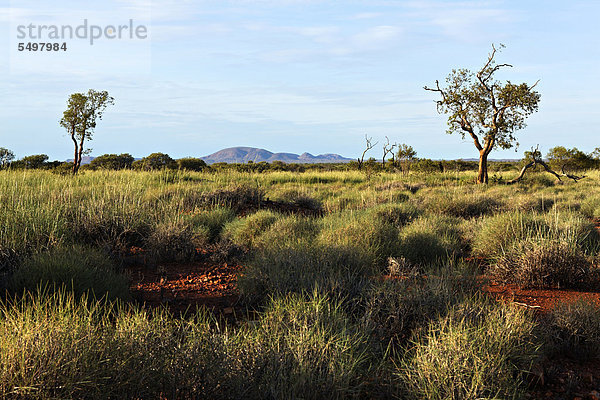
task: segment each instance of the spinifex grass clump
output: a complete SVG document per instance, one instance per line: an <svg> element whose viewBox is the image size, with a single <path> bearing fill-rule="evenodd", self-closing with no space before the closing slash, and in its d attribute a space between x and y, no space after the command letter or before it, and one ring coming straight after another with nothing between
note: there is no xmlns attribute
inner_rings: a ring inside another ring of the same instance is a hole
<svg viewBox="0 0 600 400"><path fill-rule="evenodd" d="M492 260L499 258L520 242L526 240L554 240L561 241L579 249L587 255L594 255L600 248L600 235L591 221L575 214L567 212L555 212L544 214L509 212L483 219L479 227L475 227L475 235L473 243L473 254Z"/></svg>
<svg viewBox="0 0 600 400"><path fill-rule="evenodd" d="M255 240L255 247L262 249L269 249L274 250L278 248L283 248L296 245L301 242L312 243L320 232L321 226L316 218L292 215L281 217L266 229L264 233Z"/></svg>
<svg viewBox="0 0 600 400"><path fill-rule="evenodd" d="M92 302L84 297L77 301L72 294L40 292L28 295L18 301L0 302L0 397L8 399L33 398L157 398L165 396L169 398L214 398L226 376L223 369L226 365L221 337L211 333L209 319L202 313L191 319L177 320L164 312L156 311L151 314L123 306Z"/></svg>
<svg viewBox="0 0 600 400"><path fill-rule="evenodd" d="M320 296L305 298L297 296L274 300L256 323L234 330L219 330L204 311L186 319L177 319L160 309L150 312L116 304L90 302L85 296L77 301L72 294L42 292L28 295L21 299L0 304L0 397L8 399L33 398L192 398L197 399L236 398L260 399L269 398L343 398L358 396L369 369L367 332L361 331L352 323L339 304Z"/></svg>
<svg viewBox="0 0 600 400"><path fill-rule="evenodd" d="M375 218L371 210L365 211L347 211L326 216L320 221L322 228L317 241L324 246L340 247L351 249L357 253L362 253L369 264L383 270L386 264L387 257L396 255L398 251L398 228L390 223L383 223Z"/></svg>
<svg viewBox="0 0 600 400"><path fill-rule="evenodd" d="M224 207L218 207L204 210L200 209L192 212L187 220L195 230L203 231L205 227L208 233L207 238L208 242L215 242L219 237L225 225L236 217L232 209Z"/></svg>
<svg viewBox="0 0 600 400"><path fill-rule="evenodd" d="M494 265L489 269L490 277L495 281L513 283L528 287L553 288L571 288L591 286L597 284L597 277L593 270L590 262L579 249L561 241L551 240L522 240L498 259Z"/></svg>
<svg viewBox="0 0 600 400"><path fill-rule="evenodd" d="M209 206L218 206L227 207L239 211L247 209L258 208L263 200L264 196L264 192L261 188L244 185L241 185L230 189L219 189L209 193L204 194L202 197L202 202Z"/></svg>
<svg viewBox="0 0 600 400"><path fill-rule="evenodd" d="M600 192L595 192L590 195L587 199L582 202L581 207L581 212L588 217L598 219L600 219Z"/></svg>
<svg viewBox="0 0 600 400"><path fill-rule="evenodd" d="M372 212L375 220L381 224L388 224L399 228L411 222L419 216L420 212L413 204L407 203L403 203L401 204L386 204L373 208Z"/></svg>
<svg viewBox="0 0 600 400"><path fill-rule="evenodd" d="M253 301L259 301L265 298L270 294L284 295L288 293L306 293L315 290L319 293L330 293L344 297L352 298L357 296L369 283L369 279L375 272L369 259L362 253L353 248L328 246L300 242L292 246L269 249L259 252L249 264L239 279L238 286L243 295Z"/></svg>
<svg viewBox="0 0 600 400"><path fill-rule="evenodd" d="M580 300L574 303L562 303L555 307L550 314L544 326L546 335L546 351L552 356L559 355L573 357L583 360L588 360L600 357L600 305L592 301Z"/></svg>
<svg viewBox="0 0 600 400"><path fill-rule="evenodd" d="M419 193L419 199L424 209L429 212L435 214L442 214L455 217L464 218L472 218L484 215L492 215L502 209L503 205L500 200L484 193L466 191L457 191L453 188L446 187Z"/></svg>
<svg viewBox="0 0 600 400"><path fill-rule="evenodd" d="M224 227L222 236L240 246L250 248L254 246L260 236L273 224L281 217L279 214L268 210L261 210L242 218L231 221Z"/></svg>
<svg viewBox="0 0 600 400"><path fill-rule="evenodd" d="M21 295L26 291L35 292L41 289L48 291L71 291L78 297L86 294L97 299L121 299L125 300L130 298L127 278L118 272L116 267L111 261L106 254L98 250L87 247L76 246L70 247L65 246L47 252L34 255L24 261L10 277L8 287L15 295Z"/></svg>
<svg viewBox="0 0 600 400"><path fill-rule="evenodd" d="M376 282L365 292L364 313L362 320L363 324L373 331L384 347L390 345L394 347L405 346L416 331L428 325L430 322L446 315L454 305L462 301L475 291L475 287L464 276L447 274L439 276L432 275L422 280L384 280L380 282Z"/></svg>
<svg viewBox="0 0 600 400"><path fill-rule="evenodd" d="M400 230L398 238L398 254L404 257L413 264L426 265L430 264L443 263L461 254L463 245L462 234L460 228L460 220L452 217L442 216L422 216Z"/></svg>
<svg viewBox="0 0 600 400"><path fill-rule="evenodd" d="M332 301L324 296L314 293L308 297L295 295L272 299L264 313L254 327L240 330L236 336L237 344L231 353L236 378L231 383L242 386L240 391L232 396L254 399L270 398L274 399L289 398L317 399L330 398L334 399L359 397L369 371L368 332L353 323L338 302Z"/></svg>
<svg viewBox="0 0 600 400"><path fill-rule="evenodd" d="M595 255L600 247L600 237L592 222L574 214L553 212L548 214L534 214L512 213L503 214L484 220L480 230L476 232L473 247L474 253L488 258L492 263L488 271L491 277L499 281L534 287L579 287L594 284L597 278L589 258Z"/></svg>
<svg viewBox="0 0 600 400"><path fill-rule="evenodd" d="M442 399L521 398L524 389L523 372L528 371L532 363L537 357L537 345L533 336L534 323L523 311L509 305L499 305L479 300L465 302L454 307L448 315L430 323L428 328L417 337L413 347L406 355L398 373L406 385L408 398L423 399Z"/></svg>
<svg viewBox="0 0 600 400"><path fill-rule="evenodd" d="M156 261L186 261L193 260L197 253L197 249L204 247L208 244L210 236L210 232L208 228L201 226L195 229L188 223L180 218L164 221L159 223L153 228L152 232L145 241L144 245Z"/></svg>

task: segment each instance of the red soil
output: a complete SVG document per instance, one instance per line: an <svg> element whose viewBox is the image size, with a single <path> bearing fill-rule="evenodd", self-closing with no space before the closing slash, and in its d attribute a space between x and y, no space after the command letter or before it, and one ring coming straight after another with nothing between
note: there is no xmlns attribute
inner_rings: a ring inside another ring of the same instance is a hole
<svg viewBox="0 0 600 400"><path fill-rule="evenodd" d="M166 305L170 310L177 312L194 311L197 306L204 306L215 311L225 314L232 314L239 298L236 285L237 276L242 268L240 265L203 261L184 264L166 263L151 267L143 264L137 264L127 268L131 278L131 290L134 297L148 306Z"/></svg>
<svg viewBox="0 0 600 400"><path fill-rule="evenodd" d="M596 302L600 307L600 293L596 292L586 292L573 290L545 289L533 289L521 288L516 285L503 285L491 284L489 285L484 285L482 289L496 298L500 300L512 302L520 306L531 308L542 314L549 312L560 303L571 303L581 299L582 300Z"/></svg>
<svg viewBox="0 0 600 400"><path fill-rule="evenodd" d="M131 290L135 297L149 306L167 305L174 312L184 312L189 309L194 310L196 306L205 306L214 311L230 317L234 316L239 298L236 283L238 275L243 268L239 265L206 261L183 264L167 263L153 267L147 266L143 249L133 248L131 252L133 259L142 260L127 268L132 280ZM542 367L543 372L533 375L532 379L534 387L526 394L527 398L538 399L593 399L600 400L600 361L578 362L567 359L546 361ZM558 303L570 303L581 299L596 302L600 307L600 292L550 289L531 289L521 288L516 285L500 285L494 283L481 286L483 290L501 301L507 301L523 307L534 309L538 315L542 316L553 309ZM314 210L300 210L292 205L288 209L280 203L267 201L267 207L282 212L310 215ZM600 218L593 221L600 232ZM394 277L386 276L379 279L394 279ZM471 260L480 263L483 260Z"/></svg>

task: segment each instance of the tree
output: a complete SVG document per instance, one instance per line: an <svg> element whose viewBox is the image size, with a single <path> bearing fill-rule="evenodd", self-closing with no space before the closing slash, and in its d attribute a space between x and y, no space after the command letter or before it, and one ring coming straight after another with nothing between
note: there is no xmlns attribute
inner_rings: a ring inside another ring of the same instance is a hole
<svg viewBox="0 0 600 400"><path fill-rule="evenodd" d="M394 160L394 155L393 151L397 144L390 144L389 138L386 135L386 142L383 147L382 166L385 166L385 160L388 154L391 154L392 158L392 164Z"/></svg>
<svg viewBox="0 0 600 400"><path fill-rule="evenodd" d="M74 93L69 97L66 110L63 114L63 118L60 121L60 125L66 129L72 140L75 148L73 166L73 174L77 173L81 165L82 156L86 153L84 150L84 142L91 139L98 120L102 119L103 112L108 105L114 104L114 98L109 96L108 91L97 91L90 89L86 94L82 93Z"/></svg>
<svg viewBox="0 0 600 400"><path fill-rule="evenodd" d="M167 154L156 152L158 153L153 153L142 159L133 163L134 167L139 168L146 170L153 170L167 168L177 168L177 163Z"/></svg>
<svg viewBox="0 0 600 400"><path fill-rule="evenodd" d="M363 166L364 160L364 158L367 152L372 149L376 146L378 142L372 143L372 138L367 137L367 135L365 135L366 147L362 154L360 158L357 159L358 163L358 170L361 170Z"/></svg>
<svg viewBox="0 0 600 400"><path fill-rule="evenodd" d="M178 159L177 162L179 169L183 170L194 171L201 171L207 168L207 164L204 160L197 158L188 157L186 158Z"/></svg>
<svg viewBox="0 0 600 400"><path fill-rule="evenodd" d="M400 144L397 151L396 158L400 164L401 169L404 174L408 173L410 168L410 164L415 160L417 154L415 150L411 146L404 144Z"/></svg>
<svg viewBox="0 0 600 400"><path fill-rule="evenodd" d="M576 148L568 149L562 146L557 146L550 149L546 157L548 159L550 166L559 169L564 172L567 169L580 170L592 168L594 167L596 163L593 157L593 153L589 155L581 151Z"/></svg>
<svg viewBox="0 0 600 400"><path fill-rule="evenodd" d="M25 169L39 169L44 167L49 157L45 154L41 154L39 155L35 155L27 156L20 160L20 164L22 164Z"/></svg>
<svg viewBox="0 0 600 400"><path fill-rule="evenodd" d="M437 80L435 88L424 87L425 90L436 92L440 94L441 100L437 101L437 109L439 113L449 114L447 134L460 133L464 139L468 133L479 153L479 163L477 183L488 183L487 162L488 156L492 150L498 148L507 149L517 145L515 132L526 127L525 119L531 114L537 111L540 99L539 93L533 90L538 82L530 86L526 83L514 84L509 81L503 83L495 80L494 76L496 72L505 67L513 67L508 64L496 64L495 59L497 48L492 44L492 50L486 63L477 73L473 73L467 69L453 69L451 73L446 79L447 86L442 88Z"/></svg>
<svg viewBox="0 0 600 400"><path fill-rule="evenodd" d="M557 178L559 182L562 182L561 176L569 178L577 182L586 176L578 176L564 172L564 168L560 173L555 172L547 163L542 160L541 152L538 147L530 149L532 151L525 151L524 158L525 164L516 178L507 182L509 184L513 184L521 181L529 168L536 168L538 164L543 167L545 171L553 175Z"/></svg>
<svg viewBox="0 0 600 400"><path fill-rule="evenodd" d="M127 153L124 153L119 155L115 154L105 154L97 157L93 159L90 163L90 167L93 169L110 169L112 170L129 169L134 161L134 157Z"/></svg>
<svg viewBox="0 0 600 400"><path fill-rule="evenodd" d="M10 150L2 147L0 147L0 168L5 168L8 164L11 161L15 158L15 154Z"/></svg>

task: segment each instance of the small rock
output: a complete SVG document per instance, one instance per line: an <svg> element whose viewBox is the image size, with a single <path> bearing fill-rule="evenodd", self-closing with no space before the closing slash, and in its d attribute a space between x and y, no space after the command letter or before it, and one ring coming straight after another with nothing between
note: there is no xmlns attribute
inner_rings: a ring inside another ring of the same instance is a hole
<svg viewBox="0 0 600 400"><path fill-rule="evenodd" d="M224 314L233 314L234 311L232 307L226 307L228 308L224 308L223 311Z"/></svg>

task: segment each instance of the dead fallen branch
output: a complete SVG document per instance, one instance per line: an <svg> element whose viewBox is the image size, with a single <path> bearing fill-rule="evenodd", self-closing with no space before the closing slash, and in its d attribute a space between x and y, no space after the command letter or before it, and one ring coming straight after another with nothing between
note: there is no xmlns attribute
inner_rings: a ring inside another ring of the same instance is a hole
<svg viewBox="0 0 600 400"><path fill-rule="evenodd" d="M539 164L549 173L555 176L558 180L562 182L561 177L565 177L573 180L576 182L586 177L569 174L564 171L564 165L560 174L551 169L546 162L541 159L541 154L537 148L534 151L532 148L532 161L526 164L521 170L519 175L514 179L507 182L507 184L512 184L520 182L524 176L527 170L534 167Z"/></svg>

